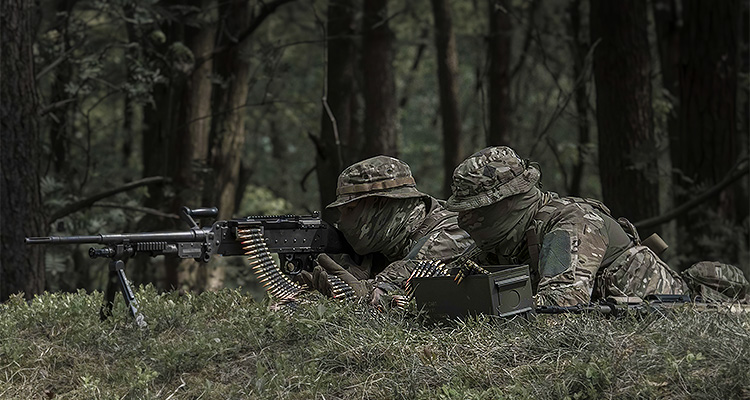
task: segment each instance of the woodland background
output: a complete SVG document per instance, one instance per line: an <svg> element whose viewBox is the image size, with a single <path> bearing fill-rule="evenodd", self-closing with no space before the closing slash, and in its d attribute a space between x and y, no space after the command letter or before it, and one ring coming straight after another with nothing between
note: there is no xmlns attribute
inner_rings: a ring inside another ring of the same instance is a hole
<svg viewBox="0 0 750 400"><path fill-rule="evenodd" d="M664 258L677 270L703 259L734 263L750 275L748 175L750 96L747 1L651 0L608 1L604 0L390 0L199 0L167 1L145 0L4 0L0 5L0 176L0 233L0 301L21 290L28 297L46 290L102 289L107 271L106 263L87 259L88 246L28 247L22 237L185 229L175 214L180 206L219 206L221 218L259 214L308 213L333 201L337 174L349 164L378 153L396 156L410 164L420 189L441 198L448 197L450 174L459 162L484 146L505 144L542 165L544 188L558 193L602 199L616 216L626 216L639 227L642 238L658 231L671 245ZM140 259L129 262L129 277L137 283L153 282L160 288L210 289L254 285L243 259L215 259L208 267L174 260Z"/></svg>

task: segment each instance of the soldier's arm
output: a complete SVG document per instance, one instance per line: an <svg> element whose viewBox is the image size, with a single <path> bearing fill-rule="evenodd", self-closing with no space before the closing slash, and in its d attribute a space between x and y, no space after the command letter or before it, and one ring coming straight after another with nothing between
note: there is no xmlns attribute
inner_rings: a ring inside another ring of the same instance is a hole
<svg viewBox="0 0 750 400"><path fill-rule="evenodd" d="M608 237L604 228L604 221L599 215L588 207L577 204L573 204L560 210L558 216L550 220L542 240L539 258L539 272L541 278L538 289L538 304L569 306L589 303L594 286L595 279L608 245Z"/></svg>

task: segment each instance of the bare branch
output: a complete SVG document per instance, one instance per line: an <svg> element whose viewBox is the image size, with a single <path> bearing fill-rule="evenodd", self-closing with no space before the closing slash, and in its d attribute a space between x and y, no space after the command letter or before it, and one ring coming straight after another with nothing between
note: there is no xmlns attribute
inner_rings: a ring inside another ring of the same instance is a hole
<svg viewBox="0 0 750 400"><path fill-rule="evenodd" d="M547 122L544 128L539 132L530 152L530 157L533 157L535 150L542 139L546 138L547 133L553 124L564 111L575 93L575 91L582 83L587 73L583 72L576 78L572 91L566 95L562 103L558 99L558 105ZM601 40L601 38L591 45L585 59L590 59L590 58ZM545 64L545 66L553 77L560 92L559 96L562 96L563 90L560 86L556 76L555 77Z"/></svg>
<svg viewBox="0 0 750 400"><path fill-rule="evenodd" d="M303 192L307 192L305 185L306 180L310 177L312 173L316 170L317 166L313 166L305 173L300 182L300 186Z"/></svg>
<svg viewBox="0 0 750 400"><path fill-rule="evenodd" d="M255 16L248 27L236 37L234 43L225 45L215 49L216 50L205 56L197 57L195 64L199 65L211 58L228 50L240 44L257 30L267 17L269 17L278 7L295 0L275 0L268 3L261 3L261 9L259 14Z"/></svg>
<svg viewBox="0 0 750 400"><path fill-rule="evenodd" d="M67 59L70 54L83 45L85 41L81 41L76 44L69 49L54 61L43 69L35 76L35 80L39 81L38 80L45 75L50 72L60 64Z"/></svg>
<svg viewBox="0 0 750 400"><path fill-rule="evenodd" d="M180 218L178 215L170 213L165 213L155 209L146 207L132 206L120 204L104 202L99 202L90 206L92 207L113 208L134 211L159 217L179 220Z"/></svg>
<svg viewBox="0 0 750 400"><path fill-rule="evenodd" d="M649 228L660 225L678 217L686 213L702 203L708 200L719 193L724 189L750 172L750 166L749 159L746 158L739 161L737 165L730 171L724 179L703 193L673 210L665 214L634 223L636 228L643 229Z"/></svg>
<svg viewBox="0 0 750 400"><path fill-rule="evenodd" d="M139 187L151 184L170 182L169 178L158 176L154 176L129 183L114 189L109 190L99 193L63 207L50 215L48 219L48 223L52 223L61 218L93 205L97 201L107 197Z"/></svg>

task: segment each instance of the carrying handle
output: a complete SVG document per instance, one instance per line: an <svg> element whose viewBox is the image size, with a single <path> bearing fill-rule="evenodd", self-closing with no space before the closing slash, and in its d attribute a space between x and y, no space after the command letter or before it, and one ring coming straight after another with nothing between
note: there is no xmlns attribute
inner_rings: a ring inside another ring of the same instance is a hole
<svg viewBox="0 0 750 400"><path fill-rule="evenodd" d="M205 218L214 218L218 216L218 207L204 207L195 209L191 209L185 206L183 206L180 211L180 218L188 224L192 228L198 228L198 224L192 217Z"/></svg>

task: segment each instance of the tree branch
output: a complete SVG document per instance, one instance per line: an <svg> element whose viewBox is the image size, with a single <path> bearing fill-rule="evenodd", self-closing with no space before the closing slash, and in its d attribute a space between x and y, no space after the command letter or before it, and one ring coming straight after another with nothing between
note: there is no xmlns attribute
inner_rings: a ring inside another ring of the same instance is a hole
<svg viewBox="0 0 750 400"><path fill-rule="evenodd" d="M686 213L702 203L708 200L720 192L725 188L746 175L750 170L750 164L746 157L738 163L727 175L723 180L693 199L683 204L679 207L662 215L646 219L635 223L635 227L641 229L649 228L660 225L678 217Z"/></svg>
<svg viewBox="0 0 750 400"><path fill-rule="evenodd" d="M249 26L237 36L235 41L231 44L224 45L215 49L209 55L198 57L195 62L196 66L200 65L204 62L240 44L257 30L264 20L274 12L280 6L296 0L276 0L266 3L261 2L261 6L260 13L254 17Z"/></svg>
<svg viewBox="0 0 750 400"><path fill-rule="evenodd" d="M300 182L300 186L303 192L307 192L305 185L306 180L310 177L312 173L316 170L317 166L316 165L312 167L305 173Z"/></svg>
<svg viewBox="0 0 750 400"><path fill-rule="evenodd" d="M59 219L85 208L92 206L95 202L104 198L112 196L119 193L131 190L135 188L151 184L170 182L169 178L159 176L155 176L128 183L120 187L102 192L78 201L63 207L48 217L48 224L54 222Z"/></svg>
<svg viewBox="0 0 750 400"><path fill-rule="evenodd" d="M151 208L125 205L113 203L98 202L100 203L90 205L91 207L114 208L138 212L164 218L174 219L179 220L180 218L178 215L170 213L165 213L155 209Z"/></svg>
<svg viewBox="0 0 750 400"><path fill-rule="evenodd" d="M512 80L521 68L525 62L532 39L532 35L534 26L534 17L538 4L538 0L533 0L530 5L528 12L528 23L522 48L519 59L515 67L512 68L509 76L509 80Z"/></svg>

